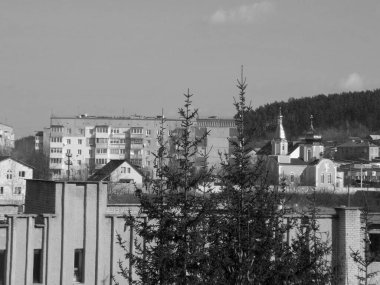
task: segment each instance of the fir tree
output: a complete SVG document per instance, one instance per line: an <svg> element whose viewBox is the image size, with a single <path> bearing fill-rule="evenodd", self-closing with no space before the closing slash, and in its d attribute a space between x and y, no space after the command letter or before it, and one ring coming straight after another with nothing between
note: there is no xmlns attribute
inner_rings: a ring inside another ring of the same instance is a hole
<svg viewBox="0 0 380 285"><path fill-rule="evenodd" d="M207 225L207 216L213 205L212 199L210 199L211 189L208 184L210 180L212 169L208 169L205 163L197 169L196 164L196 158L203 155L198 148L199 144L206 138L207 133L200 137L195 136L193 130L193 123L197 115L197 111L191 108L191 95L189 91L185 94L185 103L183 108L179 109L179 114L182 119L181 128L174 133L170 138L174 150L169 153L169 148L164 139L164 130L163 123L158 137L159 147L155 161L155 167L157 178L153 182L151 195L141 194L141 217L137 218L130 216L126 218L133 226L138 235L143 238L144 243L135 242L136 254L127 253L126 258L130 260L140 280L133 280L128 276L131 282L138 284L203 284L203 265L207 259L206 241ZM127 272L122 266L120 272ZM205 156L202 161L207 161Z"/></svg>

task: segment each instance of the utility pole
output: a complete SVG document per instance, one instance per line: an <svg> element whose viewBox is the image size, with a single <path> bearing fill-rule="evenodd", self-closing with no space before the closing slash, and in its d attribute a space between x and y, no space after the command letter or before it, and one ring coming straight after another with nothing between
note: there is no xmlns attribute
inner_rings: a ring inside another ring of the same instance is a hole
<svg viewBox="0 0 380 285"><path fill-rule="evenodd" d="M72 164L72 159L71 161L72 154L69 152L66 153L67 161L65 161L66 166L67 164L67 168L68 182L70 179L70 167Z"/></svg>

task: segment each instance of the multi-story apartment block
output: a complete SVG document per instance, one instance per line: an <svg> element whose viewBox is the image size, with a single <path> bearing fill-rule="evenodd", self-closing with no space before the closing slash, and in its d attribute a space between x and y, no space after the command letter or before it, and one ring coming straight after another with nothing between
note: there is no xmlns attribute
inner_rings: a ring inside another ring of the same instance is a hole
<svg viewBox="0 0 380 285"><path fill-rule="evenodd" d="M6 153L10 150L14 148L14 143L15 137L13 128L7 125L0 123L0 151L4 153Z"/></svg>
<svg viewBox="0 0 380 285"><path fill-rule="evenodd" d="M149 175L153 175L154 155L158 148L157 137L163 124L164 134L164 140L169 140L170 135L173 130L181 128L181 120L171 118L162 120L161 116L153 117L132 116L128 117L105 117L82 115L75 117L52 117L50 128L45 128L43 136L43 148L45 153L49 154L52 179L68 178L69 170L71 178L86 179L88 175L101 168L111 160L127 159L134 165L138 166ZM229 144L227 138L231 136L235 128L234 119L222 119L213 117L205 119L197 119L194 126L210 132L207 142L207 149L211 150L209 157L209 164L214 164L219 162L218 152L229 152Z"/></svg>

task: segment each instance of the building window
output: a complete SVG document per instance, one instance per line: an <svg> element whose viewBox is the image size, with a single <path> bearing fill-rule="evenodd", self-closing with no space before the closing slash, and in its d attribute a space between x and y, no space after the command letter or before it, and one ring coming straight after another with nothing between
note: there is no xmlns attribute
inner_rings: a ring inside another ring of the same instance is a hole
<svg viewBox="0 0 380 285"><path fill-rule="evenodd" d="M121 167L121 173L126 173L126 167Z"/></svg>
<svg viewBox="0 0 380 285"><path fill-rule="evenodd" d="M97 133L108 133L108 127L97 127L96 130Z"/></svg>
<svg viewBox="0 0 380 285"><path fill-rule="evenodd" d="M55 142L60 143L62 142L62 137L51 137L51 142Z"/></svg>
<svg viewBox="0 0 380 285"><path fill-rule="evenodd" d="M332 177L331 173L329 173L327 179L329 181L327 181L330 185L332 182Z"/></svg>
<svg viewBox="0 0 380 285"><path fill-rule="evenodd" d="M67 128L67 133L70 134L71 134L71 128Z"/></svg>
<svg viewBox="0 0 380 285"><path fill-rule="evenodd" d="M12 171L10 170L8 170L6 176L7 179L12 179Z"/></svg>
<svg viewBox="0 0 380 285"><path fill-rule="evenodd" d="M84 254L83 249L75 249L74 256L74 274L73 281L82 283L84 280L83 276L84 262Z"/></svg>
<svg viewBox="0 0 380 285"><path fill-rule="evenodd" d="M80 149L78 149L77 153L79 154L77 155L81 155L82 154L82 150Z"/></svg>
<svg viewBox="0 0 380 285"><path fill-rule="evenodd" d="M42 280L42 250L40 249L34 249L34 254L33 273L33 283L40 283L44 282Z"/></svg>
<svg viewBox="0 0 380 285"><path fill-rule="evenodd" d="M321 174L321 183L324 183L324 174Z"/></svg>
<svg viewBox="0 0 380 285"><path fill-rule="evenodd" d="M110 153L113 154L119 154L119 149L110 149Z"/></svg>
<svg viewBox="0 0 380 285"><path fill-rule="evenodd" d="M96 149L96 153L99 154L107 154L107 149L105 148L103 149Z"/></svg>
<svg viewBox="0 0 380 285"><path fill-rule="evenodd" d="M25 177L25 171L19 171L19 177Z"/></svg>
<svg viewBox="0 0 380 285"><path fill-rule="evenodd" d="M16 195L20 195L21 193L21 187L15 187L14 190L14 194Z"/></svg>
<svg viewBox="0 0 380 285"><path fill-rule="evenodd" d="M125 154L125 149L120 149L120 154Z"/></svg>
<svg viewBox="0 0 380 285"><path fill-rule="evenodd" d="M146 130L146 134L147 136L151 135L151 130L149 129Z"/></svg>
<svg viewBox="0 0 380 285"><path fill-rule="evenodd" d="M371 257L373 257L378 263L380 260L380 233L369 233L370 245L370 251Z"/></svg>
<svg viewBox="0 0 380 285"><path fill-rule="evenodd" d="M71 139L68 139L66 140L67 144L71 144Z"/></svg>
<svg viewBox="0 0 380 285"><path fill-rule="evenodd" d="M78 144L81 145L82 143L82 139L78 139Z"/></svg>
<svg viewBox="0 0 380 285"><path fill-rule="evenodd" d="M0 195L3 195L4 193L4 187L0 187Z"/></svg>
<svg viewBox="0 0 380 285"><path fill-rule="evenodd" d="M67 149L66 153L69 154L71 154L71 149Z"/></svg>
<svg viewBox="0 0 380 285"><path fill-rule="evenodd" d="M143 128L132 128L131 130L132 134L143 134Z"/></svg>
<svg viewBox="0 0 380 285"><path fill-rule="evenodd" d="M81 165L81 160L77 160L78 165Z"/></svg>
<svg viewBox="0 0 380 285"><path fill-rule="evenodd" d="M5 284L6 270L6 251L4 250L0 250L0 285Z"/></svg>
<svg viewBox="0 0 380 285"><path fill-rule="evenodd" d="M129 173L131 173L131 168L129 166L127 169L128 174Z"/></svg>

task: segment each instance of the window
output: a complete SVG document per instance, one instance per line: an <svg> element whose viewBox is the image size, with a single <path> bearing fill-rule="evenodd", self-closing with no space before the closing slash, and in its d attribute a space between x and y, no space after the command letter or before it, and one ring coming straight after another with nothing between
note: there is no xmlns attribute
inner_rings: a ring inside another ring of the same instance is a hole
<svg viewBox="0 0 380 285"><path fill-rule="evenodd" d="M128 174L129 173L131 173L131 168L129 166L127 169Z"/></svg>
<svg viewBox="0 0 380 285"><path fill-rule="evenodd" d="M125 154L125 149L120 149L120 154Z"/></svg>
<svg viewBox="0 0 380 285"><path fill-rule="evenodd" d="M62 148L51 148L51 151L49 152L54 153L62 153Z"/></svg>
<svg viewBox="0 0 380 285"><path fill-rule="evenodd" d="M80 144L82 144L82 139L78 139L78 144L82 145Z"/></svg>
<svg viewBox="0 0 380 285"><path fill-rule="evenodd" d="M328 181L327 181L330 185L332 182L332 176L330 172L327 177L327 178Z"/></svg>
<svg viewBox="0 0 380 285"><path fill-rule="evenodd" d="M21 187L15 187L14 190L14 194L19 195L21 194Z"/></svg>
<svg viewBox="0 0 380 285"><path fill-rule="evenodd" d="M3 195L4 193L4 187L0 187L0 195Z"/></svg>
<svg viewBox="0 0 380 285"><path fill-rule="evenodd" d="M73 281L82 283L84 280L83 281L84 258L83 253L83 249L75 249L74 256L74 274Z"/></svg>
<svg viewBox="0 0 380 285"><path fill-rule="evenodd" d="M67 149L66 153L69 154L71 154L71 149Z"/></svg>
<svg viewBox="0 0 380 285"><path fill-rule="evenodd" d="M107 149L106 148L102 149L104 148L100 149L96 149L96 153L99 154L107 154Z"/></svg>
<svg viewBox="0 0 380 285"><path fill-rule="evenodd" d="M55 142L60 143L62 142L62 137L51 137L51 142Z"/></svg>
<svg viewBox="0 0 380 285"><path fill-rule="evenodd" d="M370 253L373 258L374 256L375 261L379 262L380 260L380 233L371 233L370 231L369 235L370 243Z"/></svg>
<svg viewBox="0 0 380 285"><path fill-rule="evenodd" d="M33 283L42 283L42 250L40 249L34 249L33 269Z"/></svg>
<svg viewBox="0 0 380 285"><path fill-rule="evenodd" d="M111 129L111 133L119 133L119 129Z"/></svg>
<svg viewBox="0 0 380 285"><path fill-rule="evenodd" d="M324 183L324 174L321 174L321 183Z"/></svg>
<svg viewBox="0 0 380 285"><path fill-rule="evenodd" d="M63 127L61 126L52 126L51 129L52 132L62 132L63 131Z"/></svg>
<svg viewBox="0 0 380 285"><path fill-rule="evenodd" d="M67 128L67 133L70 134L71 134L71 128Z"/></svg>
<svg viewBox="0 0 380 285"><path fill-rule="evenodd" d="M81 160L77 160L78 165L81 165Z"/></svg>
<svg viewBox="0 0 380 285"><path fill-rule="evenodd" d="M106 159L100 158L102 159L95 159L95 163L98 164L106 164L107 163L107 159Z"/></svg>
<svg viewBox="0 0 380 285"><path fill-rule="evenodd" d="M71 144L71 139L68 139L66 140L67 144Z"/></svg>
<svg viewBox="0 0 380 285"><path fill-rule="evenodd" d="M5 284L6 270L6 251L4 250L0 250L0 285L1 285Z"/></svg>
<svg viewBox="0 0 380 285"><path fill-rule="evenodd" d="M126 167L121 167L121 173L126 173Z"/></svg>
<svg viewBox="0 0 380 285"><path fill-rule="evenodd" d="M12 179L12 171L10 170L8 170L6 176L7 179Z"/></svg>
<svg viewBox="0 0 380 285"><path fill-rule="evenodd" d="M151 135L151 130L150 129L148 130L147 128L146 133L147 136Z"/></svg>
<svg viewBox="0 0 380 285"><path fill-rule="evenodd" d="M99 133L108 133L108 127L96 127L96 132Z"/></svg>
<svg viewBox="0 0 380 285"><path fill-rule="evenodd" d="M108 143L108 139L106 138L96 138L96 143Z"/></svg>
<svg viewBox="0 0 380 285"><path fill-rule="evenodd" d="M132 134L142 134L143 132L143 128L132 128L131 130Z"/></svg>
<svg viewBox="0 0 380 285"><path fill-rule="evenodd" d="M134 138L132 139L131 140L131 144L143 144L143 139Z"/></svg>
<svg viewBox="0 0 380 285"><path fill-rule="evenodd" d="M110 153L113 154L119 154L119 149L110 149Z"/></svg>
<svg viewBox="0 0 380 285"><path fill-rule="evenodd" d="M78 155L81 155L82 154L82 150L80 149L78 149L77 152Z"/></svg>
<svg viewBox="0 0 380 285"><path fill-rule="evenodd" d="M84 133L84 129L80 128L79 131L79 133L83 135Z"/></svg>
<svg viewBox="0 0 380 285"><path fill-rule="evenodd" d="M25 177L25 171L19 171L19 177Z"/></svg>
<svg viewBox="0 0 380 285"><path fill-rule="evenodd" d="M62 163L62 159L60 158L50 158L50 163L53 164L61 164Z"/></svg>

